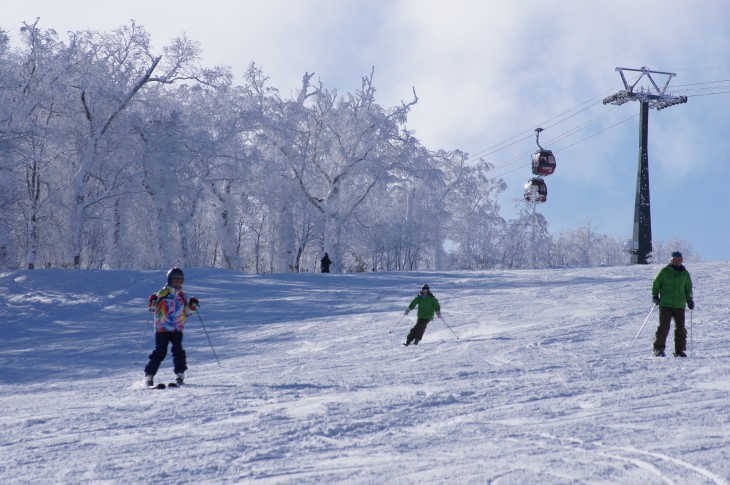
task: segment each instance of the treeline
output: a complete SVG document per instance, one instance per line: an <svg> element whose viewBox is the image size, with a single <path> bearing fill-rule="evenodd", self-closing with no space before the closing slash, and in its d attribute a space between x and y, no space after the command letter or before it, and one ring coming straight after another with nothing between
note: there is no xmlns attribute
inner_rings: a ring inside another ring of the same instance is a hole
<svg viewBox="0 0 730 485"><path fill-rule="evenodd" d="M399 271L433 269L475 269L583 265L617 265L629 262L622 242L594 233L589 225L553 237L537 208L527 204L517 220L503 220L497 200L507 185L489 175L493 167L487 163L471 164L465 152L426 149L407 127L408 113L418 101L415 89L397 106L385 107L377 104L373 71L363 77L360 89L343 95L307 73L289 98L270 86L264 73L252 63L236 85L229 67L201 66L201 45L183 36L153 53L148 32L133 22L110 32L74 31L63 41L54 30L40 28L37 21L20 28L21 47L11 47L9 34L0 30L0 225L0 268L107 268L218 267L253 273L318 270L318 260L326 250L333 260L332 271Z"/></svg>

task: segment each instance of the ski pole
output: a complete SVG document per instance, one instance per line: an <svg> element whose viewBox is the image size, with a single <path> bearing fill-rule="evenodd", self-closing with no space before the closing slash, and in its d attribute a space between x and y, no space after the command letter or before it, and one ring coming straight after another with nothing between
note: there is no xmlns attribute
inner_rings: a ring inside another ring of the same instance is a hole
<svg viewBox="0 0 730 485"><path fill-rule="evenodd" d="M388 332L392 334L395 329L400 323L406 315L404 314L398 321L394 327Z"/></svg>
<svg viewBox="0 0 730 485"><path fill-rule="evenodd" d="M139 362L141 349L142 346L146 337L148 327L149 327L150 320L151 318L152 312L148 312L148 318L145 324L142 340L140 342L137 352L137 356L136 360L137 364Z"/></svg>
<svg viewBox="0 0 730 485"><path fill-rule="evenodd" d="M216 359L219 366L221 366L221 364L215 351L211 340L209 336L206 328L200 315L199 308L196 312L199 318L201 325L208 340L212 351Z"/></svg>
<svg viewBox="0 0 730 485"><path fill-rule="evenodd" d="M449 329L454 335L458 340L459 338L457 334L456 336L456 334L453 330L447 323L443 318L444 317L440 316L439 317L442 321Z"/></svg>
<svg viewBox="0 0 730 485"><path fill-rule="evenodd" d="M633 341L628 351L627 352L626 356L628 356L634 345L640 334L647 322L649 318L657 306L655 303L647 316Z"/></svg>
<svg viewBox="0 0 730 485"><path fill-rule="evenodd" d="M692 320L693 310L690 310L690 355L694 357L693 350L693 329Z"/></svg>

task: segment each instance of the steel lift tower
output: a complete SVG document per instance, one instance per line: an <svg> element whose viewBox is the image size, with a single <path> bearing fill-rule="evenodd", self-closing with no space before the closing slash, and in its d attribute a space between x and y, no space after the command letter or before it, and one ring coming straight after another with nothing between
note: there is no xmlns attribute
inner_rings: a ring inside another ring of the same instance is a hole
<svg viewBox="0 0 730 485"><path fill-rule="evenodd" d="M632 255L631 264L648 264L651 258L652 246L648 156L648 126L649 108L660 110L678 104L687 102L687 96L676 96L666 92L670 80L677 74L666 72L652 71L645 67L638 69L633 69L617 67L625 89L605 98L602 103L620 105L630 101L640 101L640 109L639 162L638 166L636 192L633 233L633 238L629 246L629 251ZM633 84L629 84L623 71L637 72L642 73ZM651 75L663 75L668 77L661 89L654 80ZM634 90L638 84L645 76L650 84L646 89L643 85L638 91Z"/></svg>

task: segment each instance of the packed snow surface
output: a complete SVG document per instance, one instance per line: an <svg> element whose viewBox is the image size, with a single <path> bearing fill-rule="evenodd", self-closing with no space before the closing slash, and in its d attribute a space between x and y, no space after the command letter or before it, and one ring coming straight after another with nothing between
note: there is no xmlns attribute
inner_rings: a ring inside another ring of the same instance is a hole
<svg viewBox="0 0 730 485"><path fill-rule="evenodd" d="M472 272L247 275L219 270L186 269L186 292L201 299L201 311L188 320L184 341L188 356L187 384L180 389L148 390L142 386L143 368L153 343L146 305L147 296L164 284L165 271L14 271L0 274L0 483L307 483L678 484L727 484L730 480L730 338L727 263L687 264L695 284L696 311L687 313L689 359L672 358L673 334L668 339L667 359L649 358L658 315L654 311L630 352L630 347L652 307L650 285L661 265L607 268ZM443 320L433 320L419 346L402 347L416 312L402 319L403 311L425 282L442 304ZM174 378L169 354L156 378L163 383Z"/></svg>

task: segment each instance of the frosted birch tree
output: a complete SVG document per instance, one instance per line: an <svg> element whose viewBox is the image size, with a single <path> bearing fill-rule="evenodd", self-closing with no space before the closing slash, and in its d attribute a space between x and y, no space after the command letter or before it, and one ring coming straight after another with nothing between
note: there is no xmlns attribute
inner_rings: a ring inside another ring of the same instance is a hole
<svg viewBox="0 0 730 485"><path fill-rule="evenodd" d="M490 269L496 267L499 263L501 253L500 240L507 229L506 222L500 215L500 207L497 199L506 189L505 183L500 179L489 176L493 166L481 160L477 165L465 165L468 157L465 153L457 151L453 153L442 153L440 158L451 161L444 164L452 169L449 172L449 189L443 198L451 218L447 226L448 232L447 238L456 245L454 265L459 269Z"/></svg>
<svg viewBox="0 0 730 485"><path fill-rule="evenodd" d="M534 201L523 201L518 220L510 221L502 244L503 250L503 268L536 268L548 266L554 249L552 239L548 229L548 223L544 216L537 211L538 203Z"/></svg>
<svg viewBox="0 0 730 485"><path fill-rule="evenodd" d="M23 250L23 262L28 269L36 268L41 248L45 248L45 260L60 237L57 228L63 227L52 212L53 206L63 205L62 190L66 187L58 181L67 176L64 162L69 155L72 126L65 119L69 109L67 79L67 68L62 61L65 45L58 41L55 31L40 29L37 19L34 24L25 23L20 30L23 48L11 54L5 53L8 62L2 64L12 78L3 84L3 105L8 111L4 131L12 140L12 149L7 155L14 167L10 177L16 181L12 192L18 195L14 201L14 207L23 216L19 226L24 228L23 234L15 233Z"/></svg>
<svg viewBox="0 0 730 485"><path fill-rule="evenodd" d="M376 185L387 181L390 171L408 164L410 153L410 140L402 138L399 128L405 121L406 113L418 99L388 112L375 103L375 91L372 73L362 78L361 90L353 94L348 94L339 99L337 92L325 89L321 82L315 90L310 86L311 74L306 74L296 102L300 110L293 112L307 115L300 121L298 133L289 143L279 141L278 145L306 198L323 218L323 252L327 251L332 259L332 272L342 271L345 254L343 232L355 211L368 197Z"/></svg>
<svg viewBox="0 0 730 485"><path fill-rule="evenodd" d="M196 72L200 51L199 45L185 37L177 38L158 55L152 54L149 36L145 30L133 21L128 25L123 26L109 33L101 33L90 31L72 33L69 52L70 63L76 68L79 97L87 127L87 133L80 152L80 162L71 182L74 202L71 217L73 266L79 268L82 248L82 235L87 207L99 200L99 196L90 196L87 186L102 143L116 119L149 84L170 84L180 80L203 80L204 73Z"/></svg>
<svg viewBox="0 0 730 485"><path fill-rule="evenodd" d="M13 87L21 84L14 69L18 64L9 51L9 38L6 32L0 29L0 225L6 228L16 226L16 220L11 211L20 195L17 191L16 186L13 182L15 163L12 153L17 145L20 133L12 129L14 112L13 107ZM10 230L0 231L0 269L14 268L16 264L17 249Z"/></svg>

